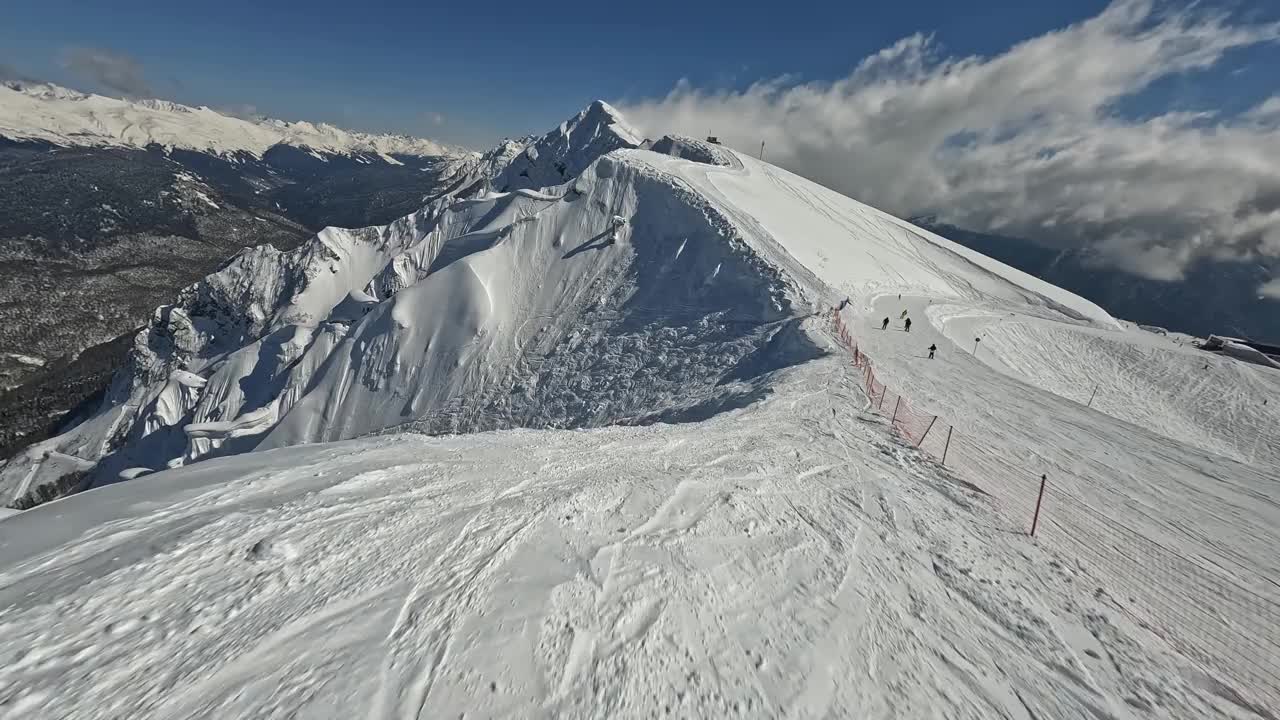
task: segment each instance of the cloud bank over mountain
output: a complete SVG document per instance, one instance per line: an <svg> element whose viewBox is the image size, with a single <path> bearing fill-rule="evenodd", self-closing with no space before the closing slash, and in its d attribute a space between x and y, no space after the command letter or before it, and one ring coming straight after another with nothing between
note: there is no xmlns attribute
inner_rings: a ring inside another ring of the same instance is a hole
<svg viewBox="0 0 1280 720"><path fill-rule="evenodd" d="M1023 42L994 57L947 57L930 36L912 35L863 60L848 76L833 82L800 82L788 77L763 80L741 90L706 90L682 81L665 98L618 103L631 121L653 137L668 131L701 136L710 128L726 142L754 153L764 140L766 158L862 200L905 216L931 214L951 224L1075 245L1092 244L1110 264L1150 278L1176 280L1196 260L1280 258L1280 95L1242 113L1168 111L1139 114L1119 109L1159 83L1202 71L1220 71L1227 53L1280 40L1280 25L1241 21L1194 7L1175 8L1148 0L1118 0L1095 18Z"/></svg>

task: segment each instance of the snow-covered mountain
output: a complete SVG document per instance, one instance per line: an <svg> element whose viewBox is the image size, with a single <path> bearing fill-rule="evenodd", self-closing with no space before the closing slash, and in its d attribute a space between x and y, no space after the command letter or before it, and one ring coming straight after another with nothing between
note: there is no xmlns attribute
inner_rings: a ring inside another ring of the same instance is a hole
<svg viewBox="0 0 1280 720"><path fill-rule="evenodd" d="M457 164L442 192L396 221L359 229L326 228L294 249L250 248L155 312L103 402L77 427L14 458L0 473L7 493L37 499L93 483L106 486L0 519L0 714L22 718L565 717L1273 717L1280 701L1278 437L1264 431L1280 422L1280 373L1207 354L1119 322L1092 303L955 243L755 159L683 137L639 143L603 104L543 138L512 142ZM890 426L900 407L935 432L946 466ZM505 184L558 169L546 155L582 172L538 189ZM1047 482L1039 534L1028 538L1027 522ZM871 364L853 362L836 318ZM891 409L866 372L901 395Z"/></svg>
<svg viewBox="0 0 1280 720"><path fill-rule="evenodd" d="M399 135L373 134L347 131L328 124L234 117L203 106L196 108L165 100L130 100L85 93L47 83L8 81L0 83L0 135L14 139L37 140L64 146L121 147L144 148L154 145L171 149L183 149L228 156L243 154L259 159L273 146L286 145L336 155L379 154L391 160L395 154L430 157L457 154L461 152L430 140Z"/></svg>
<svg viewBox="0 0 1280 720"><path fill-rule="evenodd" d="M891 284L905 273L939 292L966 295L980 292L1059 309L1085 322L1114 323L1094 305L869 208L852 206L875 227L878 262L861 277L815 277L825 264L802 246L784 249L771 240L763 225L723 199L721 184L778 171L688 138L665 138L652 146L671 154L634 149L645 143L610 106L598 102L540 138L508 144L460 163L449 191L420 210L388 225L352 230L329 228L289 253L265 246L245 251L154 314L96 413L72 430L13 458L0 474L10 500L65 483L66 468L91 466L90 483L255 449L354 437L403 425L428 432L462 432L504 427L581 427L697 417L751 400L759 376L817 352L795 334L797 325L854 282ZM783 192L823 198L830 192L789 175ZM897 275L884 258L911 259ZM551 179L565 182L532 190L527 185Z"/></svg>

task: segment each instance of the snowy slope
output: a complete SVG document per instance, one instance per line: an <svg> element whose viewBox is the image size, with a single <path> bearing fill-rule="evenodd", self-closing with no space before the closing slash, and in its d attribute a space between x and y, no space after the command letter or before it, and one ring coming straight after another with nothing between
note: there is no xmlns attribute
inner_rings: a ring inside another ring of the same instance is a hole
<svg viewBox="0 0 1280 720"><path fill-rule="evenodd" d="M834 355L780 379L776 398L706 423L566 432L512 432L438 439L405 436L238 456L95 491L0 522L0 595L9 609L0 651L20 654L0 668L5 711L21 717L449 717L858 716L1053 717L1243 717L1199 681L1204 672L1097 594L1089 571L991 526L989 505L858 419L856 379Z"/></svg>
<svg viewBox="0 0 1280 720"><path fill-rule="evenodd" d="M127 100L79 92L51 84L0 82L0 136L47 141L60 145L119 146L140 148L155 145L228 155L246 153L259 159L270 147L281 144L336 154L374 153L389 156L397 154L427 156L458 154L455 150L425 139L394 135L378 135L346 131L327 124L303 122L291 123L273 119L247 120L226 115L204 106L195 108L164 100Z"/></svg>
<svg viewBox="0 0 1280 720"><path fill-rule="evenodd" d="M775 377L775 394L758 404L696 424L570 431L515 431L431 439L409 435L240 455L97 490L0 521L0 599L7 609L0 641L0 708L22 718L155 717L685 717L1051 717L1055 718L1256 717L1220 695L1229 680L1180 653L1128 614L1089 567L1000 528L990 501L895 442L864 414L856 374L835 354Z"/></svg>
<svg viewBox="0 0 1280 720"><path fill-rule="evenodd" d="M455 193L388 227L326 231L296 252L247 251L156 316L99 415L4 470L27 484L49 465L96 462L99 472L132 478L0 520L0 711L16 717L725 717L1275 717L1280 699L1280 641L1267 618L1280 618L1280 509L1272 412L1246 400L1277 389L1265 367L1240 372L1216 358L1211 376L1227 399L1223 413L1205 413L1212 396L1159 391L1161 383L1194 377L1189 351L1125 327L1089 302L769 165L672 141L660 153L620 147L590 159L575 179L535 190L475 192L494 176L473 168ZM1246 606L1184 577L1124 574L1075 548L1120 555L1130 549L1051 502L1045 526L1075 530L1075 546L1026 538L1022 507L1010 515L996 474L957 477L892 436L861 393L862 378L830 334L829 308L847 299L842 312L884 379L957 426L957 446L1033 475L1043 472L1105 519L1193 558L1205 574L1251 592ZM1250 643L1205 656L1183 640L1222 628L1260 628ZM1090 409L1075 392L1085 377L1105 378L1111 399ZM1151 612L1156 607L1200 609L1203 626ZM882 316L915 318L912 333L878 330ZM496 174L519 154L514 143L489 156ZM583 135L583 159L614 121ZM1252 453L1226 439L1257 429ZM991 345L975 360L966 342L976 334ZM432 438L423 433L509 429Z"/></svg>

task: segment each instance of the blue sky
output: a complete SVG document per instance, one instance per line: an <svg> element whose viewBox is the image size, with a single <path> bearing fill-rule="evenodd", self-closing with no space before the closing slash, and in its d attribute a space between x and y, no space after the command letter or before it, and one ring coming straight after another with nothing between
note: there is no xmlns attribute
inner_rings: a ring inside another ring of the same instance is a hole
<svg viewBox="0 0 1280 720"><path fill-rule="evenodd" d="M1096 15L1107 5L1103 0L1036 1L1004 0L797 1L759 4L656 1L638 4L544 4L524 2L448 3L387 0L353 3L348 0L176 2L41 0L7 8L0 30L0 61L32 76L81 87L91 84L63 66L68 47L101 48L137 59L154 94L194 104L248 106L285 119L322 119L364 129L409 131L482 147L502 136L545 129L594 98L633 99L665 94L682 77L701 87L741 87L754 80L788 74L808 80L831 80L847 74L861 59L914 32L932 33L950 55L994 55L1018 42ZM1267 0L1229 4L1239 13L1267 13Z"/></svg>

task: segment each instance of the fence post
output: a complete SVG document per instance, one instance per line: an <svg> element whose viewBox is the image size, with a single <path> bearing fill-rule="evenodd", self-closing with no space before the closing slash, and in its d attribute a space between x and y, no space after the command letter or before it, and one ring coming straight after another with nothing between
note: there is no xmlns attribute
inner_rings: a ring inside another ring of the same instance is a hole
<svg viewBox="0 0 1280 720"><path fill-rule="evenodd" d="M945 467L947 457L951 440L952 434L954 427L949 425L948 430L947 437L941 462L944 467Z"/></svg>
<svg viewBox="0 0 1280 720"><path fill-rule="evenodd" d="M1047 475L1042 474L1042 477L1037 501L1034 513L1030 532L1030 536L1034 538L1037 527L1040 511L1046 484L1047 482Z"/></svg>
<svg viewBox="0 0 1280 720"><path fill-rule="evenodd" d="M896 423L896 416L897 416L901 401L901 395L899 394L895 403L894 412L891 421L891 426ZM886 390L887 393L887 387Z"/></svg>
<svg viewBox="0 0 1280 720"><path fill-rule="evenodd" d="M1091 408L1092 403L1096 396L1099 386L1095 384L1095 387L1086 406Z"/></svg>
<svg viewBox="0 0 1280 720"><path fill-rule="evenodd" d="M881 392L880 398L877 407L877 413L882 409L884 400L887 393L887 387L884 387ZM872 385L873 390L874 392L874 388Z"/></svg>
<svg viewBox="0 0 1280 720"><path fill-rule="evenodd" d="M931 429L936 422L937 416L935 415L931 420L929 425L917 444L917 448L921 447L924 441L931 430Z"/></svg>

